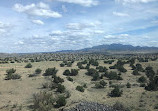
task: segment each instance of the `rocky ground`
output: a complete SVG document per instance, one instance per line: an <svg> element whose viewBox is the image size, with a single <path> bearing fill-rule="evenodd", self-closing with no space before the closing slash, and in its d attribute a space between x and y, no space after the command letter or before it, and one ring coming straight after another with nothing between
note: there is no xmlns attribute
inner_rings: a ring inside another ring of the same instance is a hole
<svg viewBox="0 0 158 111"><path fill-rule="evenodd" d="M74 107L74 108L62 110L60 111L124 111L122 110L117 110L111 107L111 106L100 104L93 102L82 102L78 104Z"/></svg>

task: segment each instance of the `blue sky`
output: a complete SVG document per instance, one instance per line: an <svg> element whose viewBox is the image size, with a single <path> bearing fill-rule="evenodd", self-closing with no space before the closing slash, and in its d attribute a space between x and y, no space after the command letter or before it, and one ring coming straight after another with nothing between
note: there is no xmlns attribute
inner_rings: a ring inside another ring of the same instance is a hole
<svg viewBox="0 0 158 111"><path fill-rule="evenodd" d="M98 45L116 43L126 44L130 44L136 46L154 46L158 47L158 0L0 0L0 52L14 53L41 52L49 52L61 50L73 50L85 48L94 46Z"/></svg>

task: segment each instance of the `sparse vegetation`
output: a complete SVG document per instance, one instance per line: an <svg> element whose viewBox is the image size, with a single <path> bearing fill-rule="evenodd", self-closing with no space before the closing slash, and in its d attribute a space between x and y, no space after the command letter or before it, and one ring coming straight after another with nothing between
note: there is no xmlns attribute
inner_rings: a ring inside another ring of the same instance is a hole
<svg viewBox="0 0 158 111"><path fill-rule="evenodd" d="M54 67L55 68L50 68L46 69L45 73L42 75L47 76L51 76L55 77L58 70Z"/></svg>
<svg viewBox="0 0 158 111"><path fill-rule="evenodd" d="M84 92L84 87L82 86L77 86L76 89L77 90L81 92Z"/></svg>
<svg viewBox="0 0 158 111"><path fill-rule="evenodd" d="M30 63L29 63L24 67L27 68L32 68L32 64Z"/></svg>
<svg viewBox="0 0 158 111"><path fill-rule="evenodd" d="M122 89L121 91L120 89L117 85L111 92L109 95L112 97L120 97L123 93Z"/></svg>
<svg viewBox="0 0 158 111"><path fill-rule="evenodd" d="M17 74L13 74L16 72L16 69L12 69L14 68L7 70L6 69L6 74L7 72L5 79L5 80L9 80L14 79L12 80L16 79L20 79L21 77L21 76Z"/></svg>

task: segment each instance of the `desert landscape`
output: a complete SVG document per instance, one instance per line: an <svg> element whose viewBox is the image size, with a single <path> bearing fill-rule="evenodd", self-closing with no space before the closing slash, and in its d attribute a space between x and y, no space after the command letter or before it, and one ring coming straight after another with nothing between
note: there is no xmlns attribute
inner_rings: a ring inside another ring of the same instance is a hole
<svg viewBox="0 0 158 111"><path fill-rule="evenodd" d="M158 111L158 0L0 0L0 111Z"/></svg>
<svg viewBox="0 0 158 111"><path fill-rule="evenodd" d="M82 102L92 103L92 102L109 106L110 107L115 108L116 105L116 110L146 111L150 111L157 110L158 100L158 93L157 78L156 81L156 85L154 89L147 88L150 83L150 76L148 76L148 71L147 67L151 67L153 69L150 73L154 72L153 79L157 77L158 66L158 62L157 58L147 57L149 58L131 57L118 58L116 57L108 57L102 60L96 59L88 59L76 61L74 60L63 60L65 61L57 60L51 61L41 60L37 62L33 62L29 57L23 58L23 62L20 56L19 62L16 62L14 57L10 57L8 63L1 63L0 66L0 99L1 97L0 106L0 110L5 111L21 111L34 110L38 111L61 110L67 110L73 108L78 104ZM117 87L119 91L114 93L113 96L111 92ZM20 76L14 76L7 79L7 78L10 73ZM64 100L58 103L57 101L61 96ZM66 59L66 55L61 54L62 57ZM121 68L113 67L118 65L118 66L122 66ZM147 60L142 62L142 59ZM90 54L88 58L92 57ZM4 58L0 60L6 60ZM18 58L15 59L18 60Z"/></svg>

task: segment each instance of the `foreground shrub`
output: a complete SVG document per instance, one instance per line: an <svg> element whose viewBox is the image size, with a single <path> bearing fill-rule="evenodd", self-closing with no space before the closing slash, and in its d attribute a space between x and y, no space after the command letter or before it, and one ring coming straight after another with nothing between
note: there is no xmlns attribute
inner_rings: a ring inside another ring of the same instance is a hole
<svg viewBox="0 0 158 111"><path fill-rule="evenodd" d="M95 73L97 74L93 74L92 78L93 76L92 81L94 81L101 79L99 77L99 73Z"/></svg>
<svg viewBox="0 0 158 111"><path fill-rule="evenodd" d="M97 75L98 75L98 71L95 69L91 68L86 71L89 71L85 74L90 76Z"/></svg>
<svg viewBox="0 0 158 111"><path fill-rule="evenodd" d="M50 68L46 69L46 72L45 70L44 76L50 76L55 77L58 70L54 67L55 68Z"/></svg>
<svg viewBox="0 0 158 111"><path fill-rule="evenodd" d="M146 67L145 72L146 72L146 76L150 79L152 79L155 75L155 73L152 67L148 66L150 67Z"/></svg>
<svg viewBox="0 0 158 111"><path fill-rule="evenodd" d="M151 78L148 84L145 88L146 90L151 91L157 91L158 89L158 76L155 76L152 80Z"/></svg>
<svg viewBox="0 0 158 111"><path fill-rule="evenodd" d="M69 69L66 69L63 73L63 75L70 76L76 76L78 73L78 69L71 69L71 73Z"/></svg>
<svg viewBox="0 0 158 111"><path fill-rule="evenodd" d="M100 66L95 68L99 70L99 72L106 72L108 69L106 67Z"/></svg>
<svg viewBox="0 0 158 111"><path fill-rule="evenodd" d="M69 77L67 77L67 80L73 82L73 78Z"/></svg>
<svg viewBox="0 0 158 111"><path fill-rule="evenodd" d="M131 88L131 84L129 82L126 84L127 88Z"/></svg>
<svg viewBox="0 0 158 111"><path fill-rule="evenodd" d="M65 106L67 102L66 103L66 98L63 96L59 96L56 102L56 103L55 107L59 108L60 107Z"/></svg>
<svg viewBox="0 0 158 111"><path fill-rule="evenodd" d="M76 89L77 90L81 92L84 92L84 87L82 86L77 86Z"/></svg>
<svg viewBox="0 0 158 111"><path fill-rule="evenodd" d="M139 83L144 83L148 80L143 76L141 76L138 80Z"/></svg>
<svg viewBox="0 0 158 111"><path fill-rule="evenodd" d="M60 84L59 84L57 88L57 92L64 93L65 91L65 86Z"/></svg>
<svg viewBox="0 0 158 111"><path fill-rule="evenodd" d="M32 64L30 63L29 63L24 67L27 68L32 68Z"/></svg>
<svg viewBox="0 0 158 111"><path fill-rule="evenodd" d="M104 88L105 87L107 83L103 80L101 81L100 82L95 84L95 87L98 88Z"/></svg>
<svg viewBox="0 0 158 111"><path fill-rule="evenodd" d="M109 95L109 96L114 97L120 97L122 95L123 91L121 90L120 89L117 85L111 92Z"/></svg>
<svg viewBox="0 0 158 111"><path fill-rule="evenodd" d="M53 82L58 84L59 83L65 82L63 81L65 80L59 77L56 77L55 75Z"/></svg>
<svg viewBox="0 0 158 111"><path fill-rule="evenodd" d="M8 74L12 74L16 72L16 69L13 68L11 69L6 70L7 75Z"/></svg>
<svg viewBox="0 0 158 111"><path fill-rule="evenodd" d="M6 70L7 74L6 75L5 80L18 79L22 78L21 77L21 76L17 74L13 74L17 71L16 70L12 68L13 69Z"/></svg>
<svg viewBox="0 0 158 111"><path fill-rule="evenodd" d="M138 71L138 70L135 69L132 73L134 75L140 75Z"/></svg>
<svg viewBox="0 0 158 111"><path fill-rule="evenodd" d="M42 92L38 93L33 95L33 109L36 111L50 111L53 107L54 102L55 104L55 100L52 93Z"/></svg>
<svg viewBox="0 0 158 111"><path fill-rule="evenodd" d="M35 74L39 74L43 71L42 70L38 68L35 70Z"/></svg>

